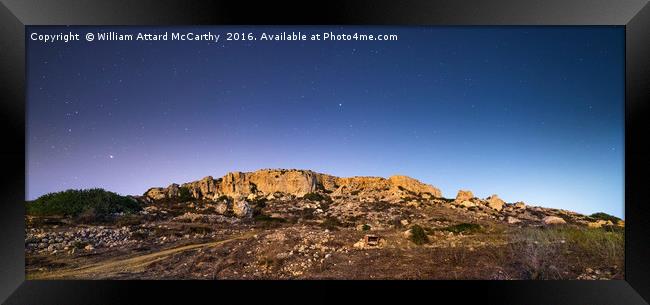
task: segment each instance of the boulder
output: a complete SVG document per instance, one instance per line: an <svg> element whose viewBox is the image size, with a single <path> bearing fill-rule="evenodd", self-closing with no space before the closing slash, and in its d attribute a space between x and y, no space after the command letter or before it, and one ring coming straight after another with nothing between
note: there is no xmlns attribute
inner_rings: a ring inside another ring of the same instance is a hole
<svg viewBox="0 0 650 305"><path fill-rule="evenodd" d="M507 219L507 223L510 224L514 224L521 223L521 220L517 218L510 216L508 216Z"/></svg>
<svg viewBox="0 0 650 305"><path fill-rule="evenodd" d="M472 192L468 190L459 190L456 197L455 201L461 203L464 201L468 201L475 197L474 196Z"/></svg>
<svg viewBox="0 0 650 305"><path fill-rule="evenodd" d="M526 204L525 203L520 201L521 202L516 202L513 206L514 208L519 209L524 209L526 208Z"/></svg>
<svg viewBox="0 0 650 305"><path fill-rule="evenodd" d="M553 225L566 224L566 221L563 219L559 217L555 216L547 216L543 218L542 221L545 225Z"/></svg>
<svg viewBox="0 0 650 305"><path fill-rule="evenodd" d="M502 210L504 205L506 203L495 194L492 195L487 198L486 197L487 204L489 207L495 210L500 211Z"/></svg>
<svg viewBox="0 0 650 305"><path fill-rule="evenodd" d="M233 209L233 213L238 217L242 218L246 217L250 217L252 214L252 210L249 204L246 200L238 199L239 200L235 200L235 201L232 208Z"/></svg>
<svg viewBox="0 0 650 305"><path fill-rule="evenodd" d="M226 214L229 208L229 204L227 200L223 200L219 202L218 202L215 207L215 212L219 214Z"/></svg>
<svg viewBox="0 0 650 305"><path fill-rule="evenodd" d="M145 196L149 198L154 200L158 200L163 199L167 197L167 193L165 189L160 187L155 187L157 188L150 188L145 194Z"/></svg>
<svg viewBox="0 0 650 305"><path fill-rule="evenodd" d="M168 197L172 198L173 197L178 197L179 195L179 185L174 183L168 186L166 190L167 190L167 193Z"/></svg>

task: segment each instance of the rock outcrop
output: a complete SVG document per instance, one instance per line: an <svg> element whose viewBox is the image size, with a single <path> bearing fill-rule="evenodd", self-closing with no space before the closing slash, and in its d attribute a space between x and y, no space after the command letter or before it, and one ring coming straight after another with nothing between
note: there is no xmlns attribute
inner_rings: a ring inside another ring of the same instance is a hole
<svg viewBox="0 0 650 305"><path fill-rule="evenodd" d="M436 197L441 197L441 191L433 186L423 183L413 178L406 176L396 175L392 176L388 179L391 184L392 185L399 188L402 188L415 193L419 195L421 194L428 193Z"/></svg>
<svg viewBox="0 0 650 305"><path fill-rule="evenodd" d="M375 177L359 177L341 178L306 170L265 169L252 172L230 172L218 179L208 176L196 181L185 183L181 185L173 184L166 188L152 188L145 193L146 197L155 200L177 197L181 193L179 188L186 188L194 198L208 200L216 200L223 196L234 198L245 197L267 197L280 193L300 197L313 192L322 192L344 196L374 196L381 193L381 197L387 200L399 200L410 195L414 195L440 198L441 194L440 190L432 186L406 176L397 175L389 178Z"/></svg>
<svg viewBox="0 0 650 305"><path fill-rule="evenodd" d="M566 221L563 219L559 217L555 216L547 216L542 219L542 220L545 225L551 225L566 224Z"/></svg>
<svg viewBox="0 0 650 305"><path fill-rule="evenodd" d="M159 200L161 199L168 198L168 190L164 188L158 187L154 187L156 188L150 188L150 189L146 191L144 195L148 198L155 200Z"/></svg>
<svg viewBox="0 0 650 305"><path fill-rule="evenodd" d="M250 206L247 201L243 199L240 199L235 201L232 207L233 213L238 217L250 217L252 213L252 210Z"/></svg>
<svg viewBox="0 0 650 305"><path fill-rule="evenodd" d="M505 205L505 202L501 199L495 194L491 196L487 198L486 197L487 204L489 207L495 210L500 211L502 210L504 205Z"/></svg>
<svg viewBox="0 0 650 305"><path fill-rule="evenodd" d="M474 196L472 192L468 190L459 190L455 199L456 202L462 203L462 202L471 200Z"/></svg>

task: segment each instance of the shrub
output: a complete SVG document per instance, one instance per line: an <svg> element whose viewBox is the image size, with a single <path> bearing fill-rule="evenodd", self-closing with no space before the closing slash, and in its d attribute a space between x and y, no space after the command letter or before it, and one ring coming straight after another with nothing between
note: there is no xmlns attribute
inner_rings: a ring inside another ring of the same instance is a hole
<svg viewBox="0 0 650 305"><path fill-rule="evenodd" d="M329 196L320 194L318 193L306 193L302 198L307 200L314 201L321 201L330 202L331 200L331 198Z"/></svg>
<svg viewBox="0 0 650 305"><path fill-rule="evenodd" d="M598 212L590 215L591 218L602 220L608 220L615 224L619 221L621 220L621 219L615 216L607 214L602 212Z"/></svg>
<svg viewBox="0 0 650 305"><path fill-rule="evenodd" d="M138 230L133 232L132 231L131 237L132 239L139 240L146 240L149 236L148 232L143 230Z"/></svg>
<svg viewBox="0 0 650 305"><path fill-rule="evenodd" d="M75 241L72 243L72 247L78 249L83 249L89 244L88 242L80 241Z"/></svg>
<svg viewBox="0 0 650 305"><path fill-rule="evenodd" d="M362 231L368 231L372 228L367 224L364 224L362 227Z"/></svg>
<svg viewBox="0 0 650 305"><path fill-rule="evenodd" d="M178 193L178 197L179 201L189 201L193 199L193 198L190 192L189 188L185 187L180 187Z"/></svg>
<svg viewBox="0 0 650 305"><path fill-rule="evenodd" d="M143 222L143 218L139 216L133 215L123 215L115 220L115 225L119 227L126 226L132 226L141 224Z"/></svg>
<svg viewBox="0 0 650 305"><path fill-rule="evenodd" d="M194 234L208 234L212 232L213 231L210 227L200 226L188 226L187 229L189 233Z"/></svg>
<svg viewBox="0 0 650 305"><path fill-rule="evenodd" d="M224 202L232 203L233 199L228 196L224 195L221 196L216 199L217 202L221 202L226 201Z"/></svg>
<svg viewBox="0 0 650 305"><path fill-rule="evenodd" d="M481 226L477 224L467 223L462 223L460 224L459 224L443 228L443 230L455 233L473 233L478 232L482 230Z"/></svg>
<svg viewBox="0 0 650 305"><path fill-rule="evenodd" d="M339 227L344 225L336 218L332 217L328 217L319 225L325 229L327 229L331 231L338 230L338 226Z"/></svg>
<svg viewBox="0 0 650 305"><path fill-rule="evenodd" d="M263 197L259 198L257 198L249 201L250 204L253 205L258 206L256 207L262 208L266 207L267 199Z"/></svg>
<svg viewBox="0 0 650 305"><path fill-rule="evenodd" d="M269 222L274 222L283 223L287 221L283 218L279 218L273 217L263 214L259 214L254 216L254 220L256 221Z"/></svg>
<svg viewBox="0 0 650 305"><path fill-rule="evenodd" d="M421 245L429 242L428 236L427 235L425 231L421 226L417 225L413 225L411 228L411 233L410 240L416 244Z"/></svg>
<svg viewBox="0 0 650 305"><path fill-rule="evenodd" d="M97 188L96 189L76 190L68 190L60 192L46 194L33 201L27 201L26 206L27 214L37 216L82 216L86 218L103 218L113 213L132 213L141 209L139 203L134 199L101 189Z"/></svg>

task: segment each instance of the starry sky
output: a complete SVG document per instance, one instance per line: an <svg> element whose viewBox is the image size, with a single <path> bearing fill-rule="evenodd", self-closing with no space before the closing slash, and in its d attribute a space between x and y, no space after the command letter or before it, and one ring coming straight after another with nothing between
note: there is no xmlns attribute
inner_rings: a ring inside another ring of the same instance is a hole
<svg viewBox="0 0 650 305"><path fill-rule="evenodd" d="M444 197L454 197L458 189L471 189L478 198L496 194L508 202L522 201L535 205L568 209L583 213L604 212L622 217L624 208L624 34L623 27L195 27L164 28L130 27L28 27L28 32L56 34L71 31L82 33L113 30L122 33L180 31L273 33L299 31L308 34L328 31L399 34L398 41L348 41L266 42L234 41L204 42L157 41L45 43L27 40L27 199L65 189L99 187L122 194L141 194L148 188L195 180L208 175L219 177L229 171L251 171L263 168L301 168L341 176L385 176L404 174L441 188Z"/></svg>

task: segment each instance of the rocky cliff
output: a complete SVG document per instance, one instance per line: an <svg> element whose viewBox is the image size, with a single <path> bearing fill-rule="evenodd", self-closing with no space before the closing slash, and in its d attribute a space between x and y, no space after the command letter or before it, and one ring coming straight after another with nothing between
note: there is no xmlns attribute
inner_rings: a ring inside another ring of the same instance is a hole
<svg viewBox="0 0 650 305"><path fill-rule="evenodd" d="M235 198L255 196L266 196L279 193L301 197L309 193L320 192L336 195L372 196L377 198L392 199L398 199L407 194L421 195L425 194L431 197L441 197L440 190L432 186L406 176L393 176L388 178L376 177L356 177L342 178L306 170L264 169L253 172L231 172L218 179L208 176L196 181L180 184L172 184L166 188L158 187L149 189L144 196L154 200L177 197L181 195L180 188L186 188L194 199L215 200L223 196Z"/></svg>

